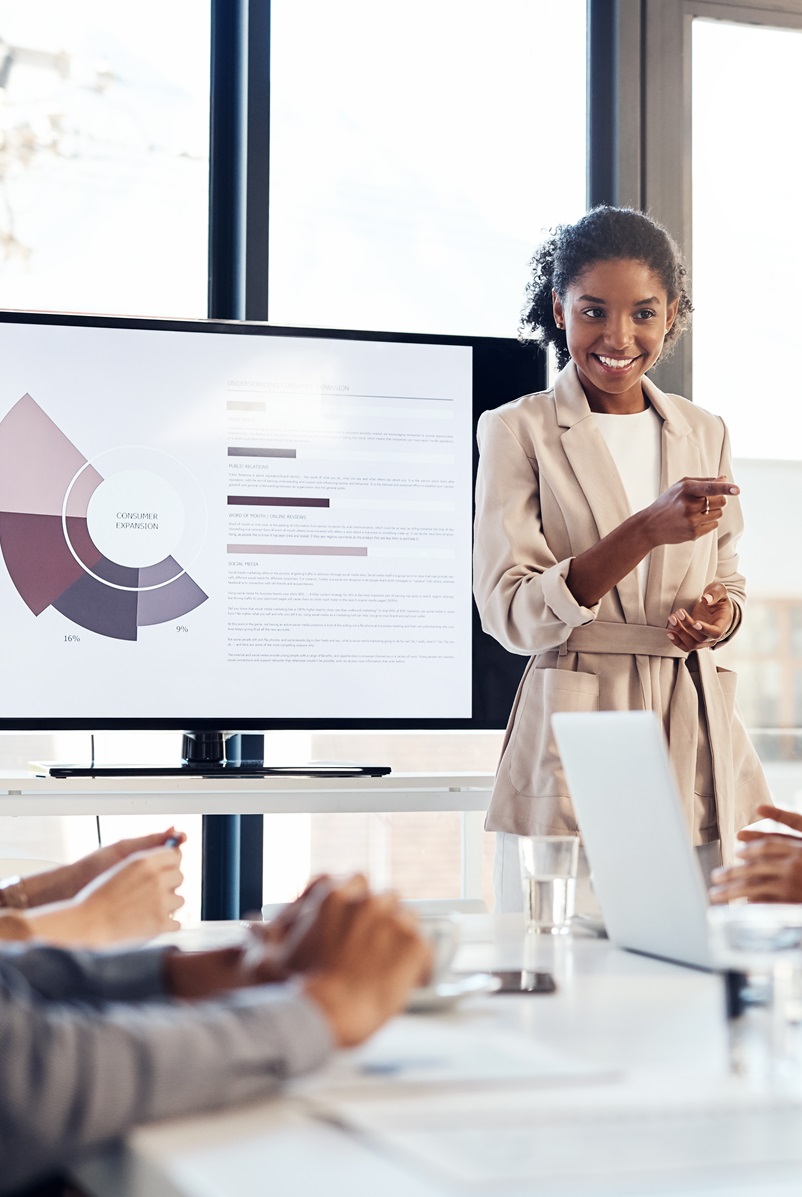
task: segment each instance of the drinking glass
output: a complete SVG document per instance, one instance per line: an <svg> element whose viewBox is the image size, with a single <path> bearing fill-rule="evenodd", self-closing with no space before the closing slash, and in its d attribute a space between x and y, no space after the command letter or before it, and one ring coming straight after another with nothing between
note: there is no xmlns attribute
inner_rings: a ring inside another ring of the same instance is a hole
<svg viewBox="0 0 802 1197"><path fill-rule="evenodd" d="M519 836L519 848L524 901L524 911L528 930L536 933L563 934L568 933L575 906L576 879L578 866L579 839L575 836Z"/></svg>
<svg viewBox="0 0 802 1197"><path fill-rule="evenodd" d="M802 1079L802 1058L800 1054L800 1035L802 1031L802 906L776 903L739 903L729 906L711 907L708 912L709 935L715 963L724 971L730 1041L730 1065L733 1072L755 1079Z"/></svg>

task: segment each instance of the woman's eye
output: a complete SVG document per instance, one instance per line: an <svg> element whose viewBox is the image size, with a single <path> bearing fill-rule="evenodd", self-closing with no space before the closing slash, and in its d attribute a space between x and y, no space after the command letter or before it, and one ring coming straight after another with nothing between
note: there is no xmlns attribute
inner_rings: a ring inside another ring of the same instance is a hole
<svg viewBox="0 0 802 1197"><path fill-rule="evenodd" d="M637 316L637 320L645 320L653 318L656 316L656 312L650 309L643 309L638 311Z"/></svg>
<svg viewBox="0 0 802 1197"><path fill-rule="evenodd" d="M596 319L603 318L604 314L603 309L597 308L592 308L590 309L586 309L583 311L583 315Z"/></svg>

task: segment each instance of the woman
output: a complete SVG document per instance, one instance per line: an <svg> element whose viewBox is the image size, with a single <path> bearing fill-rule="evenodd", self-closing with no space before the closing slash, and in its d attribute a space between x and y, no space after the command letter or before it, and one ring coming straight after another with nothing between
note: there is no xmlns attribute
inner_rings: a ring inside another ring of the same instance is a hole
<svg viewBox="0 0 802 1197"><path fill-rule="evenodd" d="M511 651L532 655L512 710L486 824L497 836L496 910L520 909L522 899L517 857L517 835L576 833L577 826L550 726L550 715L557 710L654 709L663 723L689 826L706 872L731 857L735 834L769 792L735 705L733 674L717 668L710 651L731 637L740 623L746 594L736 555L742 522L732 471L727 431L721 419L679 397L665 395L645 376L688 324L691 310L680 253L668 233L645 214L601 206L554 232L535 255L523 330L555 348L561 370L551 390L523 397L484 415L479 424L480 463L476 499L474 587L483 627Z"/></svg>

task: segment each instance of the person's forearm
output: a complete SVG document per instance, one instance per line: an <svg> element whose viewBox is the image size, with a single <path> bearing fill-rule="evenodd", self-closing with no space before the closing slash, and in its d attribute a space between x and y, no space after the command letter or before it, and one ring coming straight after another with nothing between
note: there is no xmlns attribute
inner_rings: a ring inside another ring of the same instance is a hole
<svg viewBox="0 0 802 1197"><path fill-rule="evenodd" d="M78 892L82 885L79 869L77 865L65 865L27 876L22 880L29 907L34 907L71 898Z"/></svg>
<svg viewBox="0 0 802 1197"><path fill-rule="evenodd" d="M578 603L586 607L592 607L628 574L656 547L650 532L647 509L630 517L605 537L590 548L573 559L566 579L566 585Z"/></svg>
<svg viewBox="0 0 802 1197"><path fill-rule="evenodd" d="M99 947L106 942L99 929L94 927L88 911L82 904L71 901L65 901L45 904L27 913L27 922L32 936L55 945L81 947Z"/></svg>
<svg viewBox="0 0 802 1197"><path fill-rule="evenodd" d="M185 952L178 951L166 953L163 962L163 974L165 991L172 996L188 1000L197 1000L213 996L225 991L253 984L273 984L287 979L287 969L281 966L279 949L270 945L253 943L259 957L258 976L253 975L247 946L236 946L205 951Z"/></svg>
<svg viewBox="0 0 802 1197"><path fill-rule="evenodd" d="M165 1002L139 1006L128 1003L96 1011L35 1001L9 969L0 986L0 1020L3 1026L4 1051L0 1056L0 1193L10 1192L62 1166L79 1151L122 1135L138 1123L221 1107L270 1093L286 1077L305 1072L323 1062L334 1047L325 1020L312 1003L293 990L270 995L261 988L220 1001L180 1007Z"/></svg>
<svg viewBox="0 0 802 1197"><path fill-rule="evenodd" d="M165 948L140 948L111 952L74 951L38 942L28 946L10 947L0 955L0 968L6 966L23 977L32 990L47 999L99 1004L120 999L144 999L165 997L164 970Z"/></svg>
<svg viewBox="0 0 802 1197"><path fill-rule="evenodd" d="M0 941L24 941L32 938L32 933L26 913L9 910L0 910Z"/></svg>

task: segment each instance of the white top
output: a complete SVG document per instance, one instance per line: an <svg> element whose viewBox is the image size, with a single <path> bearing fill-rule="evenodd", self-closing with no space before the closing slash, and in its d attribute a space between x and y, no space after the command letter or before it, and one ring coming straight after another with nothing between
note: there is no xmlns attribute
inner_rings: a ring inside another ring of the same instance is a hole
<svg viewBox="0 0 802 1197"><path fill-rule="evenodd" d="M592 413L597 425L602 434L620 475L632 513L642 510L651 504L660 495L662 453L661 446L662 420L651 405L642 412L626 415L599 413ZM641 592L645 594L649 560L648 555L639 565L637 571Z"/></svg>

